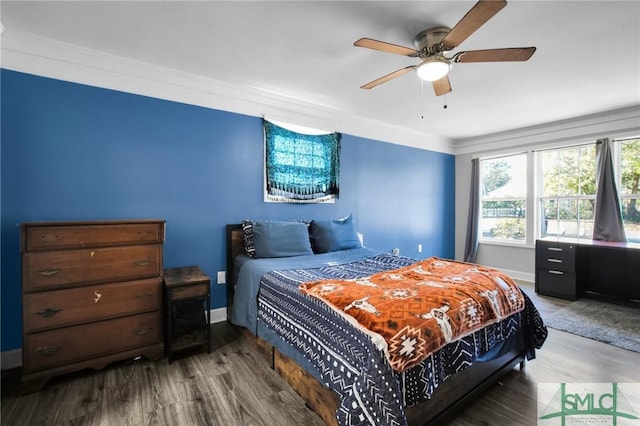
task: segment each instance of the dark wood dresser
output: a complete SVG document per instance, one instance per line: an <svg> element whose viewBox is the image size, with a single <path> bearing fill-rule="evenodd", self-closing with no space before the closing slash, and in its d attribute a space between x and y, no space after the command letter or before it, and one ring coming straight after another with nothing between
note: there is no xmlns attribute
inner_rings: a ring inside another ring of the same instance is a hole
<svg viewBox="0 0 640 426"><path fill-rule="evenodd" d="M23 299L23 368L22 391L26 393L39 390L51 377L86 368L101 368L113 361L142 356L152 359L163 358L162 300L163 243L165 236L165 222L160 220L130 220L126 221L42 222L24 223L21 228L22 287Z"/></svg>

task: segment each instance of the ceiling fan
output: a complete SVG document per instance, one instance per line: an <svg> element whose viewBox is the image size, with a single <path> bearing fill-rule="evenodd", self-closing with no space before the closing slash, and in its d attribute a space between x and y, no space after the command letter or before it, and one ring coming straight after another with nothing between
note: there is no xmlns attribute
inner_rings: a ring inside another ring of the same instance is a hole
<svg viewBox="0 0 640 426"><path fill-rule="evenodd" d="M448 75L453 63L492 62L517 61L526 61L535 53L536 47L506 48L466 51L459 52L450 57L445 56L458 46L504 7L507 2L503 0L479 0L452 29L445 27L435 27L426 29L415 36L413 41L415 48L411 48L368 38L361 38L354 43L355 46L411 57L417 57L423 61L419 64L405 67L363 85L361 89L370 89L409 72L415 70L421 79L431 81L436 95L440 96L452 91Z"/></svg>

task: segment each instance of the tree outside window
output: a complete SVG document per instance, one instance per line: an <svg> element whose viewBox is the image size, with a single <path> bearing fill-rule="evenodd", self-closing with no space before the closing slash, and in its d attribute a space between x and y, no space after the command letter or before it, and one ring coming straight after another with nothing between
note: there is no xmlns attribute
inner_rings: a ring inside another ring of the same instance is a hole
<svg viewBox="0 0 640 426"><path fill-rule="evenodd" d="M543 238L548 236L592 239L596 186L596 152L595 145L588 145L543 151L539 153L540 199L540 236Z"/></svg>
<svg viewBox="0 0 640 426"><path fill-rule="evenodd" d="M482 194L481 198L482 212L480 223L481 239L525 242L526 236L527 163L525 153L490 159L481 160L481 184Z"/></svg>
<svg viewBox="0 0 640 426"><path fill-rule="evenodd" d="M636 138L634 139L620 140L620 171L619 175L620 179L619 190L621 201L622 214L626 236L628 241L640 242L640 139Z"/></svg>

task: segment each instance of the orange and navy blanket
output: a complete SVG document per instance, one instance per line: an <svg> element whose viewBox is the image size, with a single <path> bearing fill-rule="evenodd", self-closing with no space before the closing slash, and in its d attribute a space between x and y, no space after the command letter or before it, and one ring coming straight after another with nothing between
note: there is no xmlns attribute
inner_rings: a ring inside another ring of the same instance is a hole
<svg viewBox="0 0 640 426"><path fill-rule="evenodd" d="M303 283L299 287L302 292L322 300L336 310L351 319L370 334L385 351L393 369L400 372L418 364L431 354L453 341L470 334L489 324L495 323L524 309L525 301L520 290L510 277L494 269L478 265L433 257L402 268L353 279L332 279Z"/></svg>

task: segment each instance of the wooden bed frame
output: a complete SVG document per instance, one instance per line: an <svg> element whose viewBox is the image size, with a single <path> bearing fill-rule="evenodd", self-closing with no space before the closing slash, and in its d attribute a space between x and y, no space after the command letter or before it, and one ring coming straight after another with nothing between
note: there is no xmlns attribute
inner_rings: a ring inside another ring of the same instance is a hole
<svg viewBox="0 0 640 426"><path fill-rule="evenodd" d="M475 364L446 380L433 395L431 399L416 406L406 407L406 415L409 425L431 425L441 423L467 403L481 394L519 364L522 370L525 362L523 335L519 334L513 337L518 340L517 348L491 361ZM238 327L245 339L264 356L266 361L303 399L308 407L314 411L329 425L337 425L336 412L339 406L339 399L337 394L325 387L314 377L288 357L282 354L270 344L243 328ZM228 320L233 304L234 285L235 281L233 259L244 252L243 230L240 224L232 224L226 226L227 248L227 300Z"/></svg>

